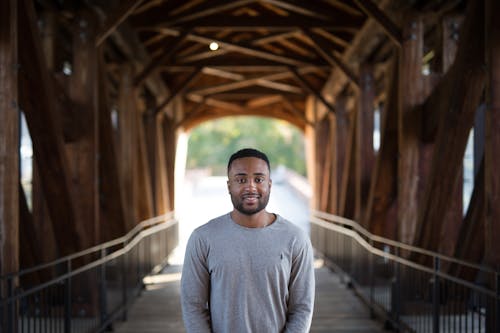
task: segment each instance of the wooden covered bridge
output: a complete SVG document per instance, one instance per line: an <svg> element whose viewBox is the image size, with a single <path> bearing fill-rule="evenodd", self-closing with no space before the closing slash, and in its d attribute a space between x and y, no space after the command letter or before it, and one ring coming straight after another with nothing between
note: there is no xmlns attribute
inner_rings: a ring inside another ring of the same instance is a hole
<svg viewBox="0 0 500 333"><path fill-rule="evenodd" d="M0 7L0 332L91 332L104 330L123 315L142 285L142 277L159 268L177 244L178 223L174 216L176 148L179 136L203 122L230 115L254 115L283 119L304 131L309 180L313 190L310 238L319 256L347 280L355 292L371 306L371 312L398 330L422 332L500 332L500 19L499 0L321 0L301 1L279 0L1 0ZM473 143L471 183L464 184L464 155L470 137ZM31 182L23 182L20 166L27 157L32 161ZM20 137L26 122L34 151L23 149ZM463 201L465 187L471 188L470 204ZM374 130L379 132L379 146L374 148Z"/></svg>

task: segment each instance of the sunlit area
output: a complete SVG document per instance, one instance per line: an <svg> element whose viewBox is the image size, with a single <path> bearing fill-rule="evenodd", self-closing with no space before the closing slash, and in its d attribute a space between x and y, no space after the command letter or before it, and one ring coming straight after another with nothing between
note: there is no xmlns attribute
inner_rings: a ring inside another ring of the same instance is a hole
<svg viewBox="0 0 500 333"><path fill-rule="evenodd" d="M26 200L26 204L31 211L32 208L32 190L33 168L33 146L24 114L21 114L20 121L20 181L24 194Z"/></svg>
<svg viewBox="0 0 500 333"><path fill-rule="evenodd" d="M271 196L267 210L279 214L308 232L309 200L311 193L306 176L304 135L299 129L283 121L267 118L243 116L239 117L228 117L205 123L193 129L181 139L180 145L185 145L187 153L184 158L178 150L178 158L185 161L185 171L181 181L177 185L176 202L176 211L180 222L179 237L179 246L173 260L181 264L188 237L195 228L209 221L232 210L232 206L226 185L227 162L231 154L242 148L249 147L259 149L268 155L271 165L271 177L273 181ZM177 167L182 168L182 162Z"/></svg>

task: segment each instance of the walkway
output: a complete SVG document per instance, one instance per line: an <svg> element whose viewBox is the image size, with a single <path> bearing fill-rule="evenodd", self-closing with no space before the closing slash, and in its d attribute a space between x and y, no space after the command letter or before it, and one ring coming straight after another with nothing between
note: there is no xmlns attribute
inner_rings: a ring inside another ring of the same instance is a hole
<svg viewBox="0 0 500 333"><path fill-rule="evenodd" d="M180 203L176 209L180 222L179 246L170 260L171 265L166 268L162 273L148 279L146 289L138 299L136 299L129 312L127 321L115 323L115 333L176 333L185 332L182 322L180 299L180 274L186 242L193 229L212 218L230 211L232 208L226 185L226 177L206 177L193 173L187 175L184 183L178 187L183 190L178 195ZM380 323L370 320L368 310L353 292L340 283L337 276L324 267L318 267L316 271L317 284L315 310L311 332L322 333L332 332L345 333L373 333L382 332ZM270 201L267 209L272 212L277 212L302 228L305 232L309 232L309 219L308 203L304 197L298 195L287 185L286 180L278 173L273 173L273 185Z"/></svg>
<svg viewBox="0 0 500 333"><path fill-rule="evenodd" d="M183 329L180 301L180 266L168 266L162 273L148 279L146 289L138 299L136 299L129 312L127 322L115 322L115 333L182 333L187 332ZM345 285L341 284L336 274L324 267L318 267L316 271L316 300L311 333L374 333L383 332L381 323L370 319L369 312L363 303Z"/></svg>

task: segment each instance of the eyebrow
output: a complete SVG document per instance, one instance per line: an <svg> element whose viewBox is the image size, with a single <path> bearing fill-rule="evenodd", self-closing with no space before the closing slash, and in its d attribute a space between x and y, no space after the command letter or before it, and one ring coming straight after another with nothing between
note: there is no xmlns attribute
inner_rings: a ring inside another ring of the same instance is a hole
<svg viewBox="0 0 500 333"><path fill-rule="evenodd" d="M237 173L233 176L246 176L249 174L245 173ZM257 172L258 173L253 173L253 175L263 176L267 175L265 173Z"/></svg>

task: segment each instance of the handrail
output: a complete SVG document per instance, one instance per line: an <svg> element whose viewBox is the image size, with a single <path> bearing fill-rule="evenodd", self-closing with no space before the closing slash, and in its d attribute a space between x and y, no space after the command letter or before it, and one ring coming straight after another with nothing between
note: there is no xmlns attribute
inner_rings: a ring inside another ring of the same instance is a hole
<svg viewBox="0 0 500 333"><path fill-rule="evenodd" d="M157 225L149 229L143 230L137 233L133 239L126 246L98 259L62 275L33 287L25 291L22 291L16 294L10 301L14 301L20 298L27 296L45 288L53 284L67 279L104 264L125 254L131 250L135 245L145 237L154 233L160 230L166 229L178 222L175 220L171 220L160 225ZM109 246L103 246L101 249L109 248ZM102 244L102 245L114 242L110 241ZM73 259L77 257L67 256L65 258L73 257L71 258ZM125 238L130 239L130 237L122 237L118 239ZM78 253L85 253L88 251L82 251ZM148 222L147 226L153 225ZM93 248L101 247L102 246L97 246ZM154 218L155 222L158 219ZM92 251L91 253L97 251ZM150 219L149 221L154 220Z"/></svg>
<svg viewBox="0 0 500 333"><path fill-rule="evenodd" d="M371 240L379 243L383 243L406 250L433 257L439 258L443 260L481 270L490 273L496 273L497 271L485 265L479 265L475 263L469 262L435 252L410 245L372 234L361 226L356 222L352 220L339 216L315 210L313 210L312 214L323 218L332 222L350 226ZM331 226L323 225L324 227L328 228Z"/></svg>
<svg viewBox="0 0 500 333"><path fill-rule="evenodd" d="M500 332L500 272L488 266L477 264L374 235L352 220L320 211L312 211L310 219L311 225L311 240L318 254L325 258L325 263L338 272L342 280L348 277L349 283L370 308L373 317L376 313L386 320L386 325L402 332L480 332L485 333ZM411 261L416 255L425 256L430 259ZM449 272L451 267L457 267L459 273L453 275ZM449 264L443 269L443 263Z"/></svg>
<svg viewBox="0 0 500 333"><path fill-rule="evenodd" d="M442 277L489 295L493 297L498 297L494 291L488 289L474 284L462 279L457 278L448 274L438 271L437 272L433 269L398 256L388 253L376 248L364 239L356 232L351 229L344 228L336 225L330 224L312 216L311 218L311 222L330 230L342 233L353 238L368 251L379 256L390 259L410 267L432 274L436 274ZM467 265L472 268L483 267L459 260L452 260ZM392 245L398 243L408 249L412 248L421 250L421 249L401 243L392 241ZM451 258L449 257L440 255L436 253L433 257L438 257ZM433 252L424 250L429 256ZM496 273L492 270L488 271L492 273ZM358 223L350 221L355 225ZM351 223L345 225L352 226ZM364 229L362 227L358 226L360 229ZM376 237L380 239L383 237ZM340 217L338 218L346 220ZM367 232L365 233L369 234L371 233Z"/></svg>
<svg viewBox="0 0 500 333"><path fill-rule="evenodd" d="M35 324L37 332L48 332L59 331L69 333L105 332L122 315L122 320L126 320L127 310L144 286L143 278L163 267L172 251L178 244L178 222L174 216L174 211L141 222L124 236L67 256L13 273L2 276L0 280L0 331L8 333L31 331ZM38 275L40 270L48 270L49 276ZM34 280L25 275L33 273ZM76 266L73 260L78 260Z"/></svg>
<svg viewBox="0 0 500 333"><path fill-rule="evenodd" d="M143 221L138 224L126 234L123 236L86 249L57 259L47 263L43 263L32 267L21 270L17 272L13 272L0 276L0 280L11 278L17 276L17 277L53 266L82 257L89 254L98 252L117 245L126 243L136 235L141 230L156 224L164 222L170 219L175 215L173 211L166 214L160 215Z"/></svg>

